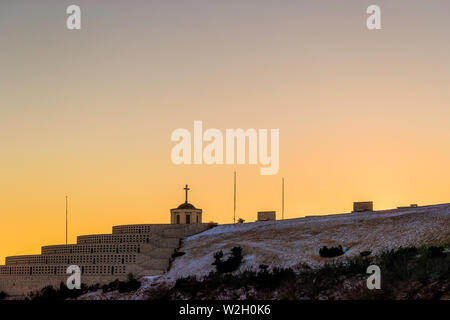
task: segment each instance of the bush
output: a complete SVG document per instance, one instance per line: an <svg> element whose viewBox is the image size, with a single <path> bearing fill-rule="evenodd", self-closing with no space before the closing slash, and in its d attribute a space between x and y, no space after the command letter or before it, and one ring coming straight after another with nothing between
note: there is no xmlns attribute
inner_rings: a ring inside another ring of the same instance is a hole
<svg viewBox="0 0 450 320"><path fill-rule="evenodd" d="M216 267L217 272L222 273L227 273L232 272L238 269L242 262L242 248L240 247L233 247L231 250L231 254L228 258L228 259L224 261L222 260L223 256L223 252L221 250L215 253L214 254L214 261L213 265L217 266Z"/></svg>
<svg viewBox="0 0 450 320"><path fill-rule="evenodd" d="M445 255L444 251L444 247L440 246L432 246L428 248L428 254L430 258L441 257L443 257Z"/></svg>
<svg viewBox="0 0 450 320"><path fill-rule="evenodd" d="M118 290L120 293L129 292L135 291L141 287L141 282L134 278L133 274L131 272L128 276L128 281L124 282L119 282L119 286Z"/></svg>
<svg viewBox="0 0 450 320"><path fill-rule="evenodd" d="M377 299L440 299L448 294L450 274L450 255L437 249L426 247L416 248L412 247L385 251L375 255L350 257L343 259L328 261L318 268L300 268L297 273L291 269L275 268L269 271L269 266L261 264L256 271L251 269L240 272L230 273L212 272L204 278L189 277L176 280L175 287L165 289L158 297L162 296L169 299L256 299L267 300L274 299L279 300L288 299L292 300L307 299L356 299L360 300ZM366 285L367 273L367 266L377 264L382 269L382 290L368 290ZM224 253L220 251L214 254L215 258L223 262Z"/></svg>
<svg viewBox="0 0 450 320"><path fill-rule="evenodd" d="M344 254L343 248L340 244L338 247L333 247L329 248L326 246L322 247L319 251L319 255L322 257L325 257L330 258L340 256Z"/></svg>
<svg viewBox="0 0 450 320"><path fill-rule="evenodd" d="M194 293L200 291L202 286L202 283L196 279L196 276L190 276L186 277L177 279L174 288L181 291Z"/></svg>
<svg viewBox="0 0 450 320"><path fill-rule="evenodd" d="M172 258L177 258L175 257L183 256L185 253L186 252L178 251L176 252L175 252L172 254Z"/></svg>
<svg viewBox="0 0 450 320"><path fill-rule="evenodd" d="M422 247L420 248L412 247L400 248L396 250L389 250L381 253L376 262L383 271L383 278L389 280L409 280L418 281L422 283L429 283L450 278L450 256L446 255L443 248L439 247Z"/></svg>
<svg viewBox="0 0 450 320"><path fill-rule="evenodd" d="M47 286L42 289L41 289L40 293L36 296L34 300L56 300L59 298L57 292L57 290L52 286Z"/></svg>
<svg viewBox="0 0 450 320"><path fill-rule="evenodd" d="M118 280L120 279L116 279L108 284L103 285L102 287L102 291L105 292L115 291L118 290L120 281Z"/></svg>
<svg viewBox="0 0 450 320"><path fill-rule="evenodd" d="M0 300L2 300L6 298L7 296L5 292L3 291L1 291L0 294Z"/></svg>
<svg viewBox="0 0 450 320"><path fill-rule="evenodd" d="M295 283L296 279L296 273L290 268L285 269L276 267L270 271L263 269L258 272L251 270L246 270L237 274L214 272L209 273L206 277L199 279L193 276L177 279L175 286L167 292L162 295L174 299L215 299L222 296L224 289L231 294L230 299L237 299L241 296L242 291L246 291L250 288L254 288L265 294L271 295L274 289L286 288ZM238 293L231 293L235 291Z"/></svg>
<svg viewBox="0 0 450 320"><path fill-rule="evenodd" d="M134 291L140 288L141 286L141 282L134 278L134 276L131 272L128 276L128 277L127 281L121 281L117 279L102 287L103 292L118 291L121 293L130 292Z"/></svg>
<svg viewBox="0 0 450 320"><path fill-rule="evenodd" d="M234 247L231 249L232 257L237 257L235 258L239 257L239 261L241 262L242 260L242 248L240 247Z"/></svg>
<svg viewBox="0 0 450 320"><path fill-rule="evenodd" d="M283 285L281 283L288 283L296 280L296 275L294 271L290 268L280 268L276 267L270 272L266 269L264 269L255 274L251 282L257 289L268 289L273 290Z"/></svg>
<svg viewBox="0 0 450 320"><path fill-rule="evenodd" d="M58 300L75 299L80 296L88 292L98 290L101 286L97 284L89 286L82 284L80 289L75 289L69 290L65 284L61 282L58 290L52 286L46 286L40 291L36 293L32 293L30 297L33 300ZM133 274L129 273L127 281L120 281L117 279L114 281L102 286L103 292L106 292L118 290L120 293L134 291L140 288L141 282L135 279ZM0 301L1 299L1 293L0 295Z"/></svg>
<svg viewBox="0 0 450 320"><path fill-rule="evenodd" d="M360 251L360 256L365 257L371 255L372 251L362 251L361 253Z"/></svg>
<svg viewBox="0 0 450 320"><path fill-rule="evenodd" d="M211 221L209 223L208 221L207 228L210 229L211 229L217 226L218 224L218 223Z"/></svg>
<svg viewBox="0 0 450 320"><path fill-rule="evenodd" d="M70 289L62 282L61 282L58 290L52 286L47 286L42 289L38 292L31 296L32 300L58 300L75 299L81 295L87 293L90 289L84 284L82 284L80 289ZM90 288L93 289L92 285Z"/></svg>
<svg viewBox="0 0 450 320"><path fill-rule="evenodd" d="M396 250L389 250L381 253L378 264L382 270L386 270L384 273L384 278L391 277L391 279L398 279L402 280L411 279L412 271L413 273L416 268L417 259L414 258L418 255L418 251L416 247L409 247L407 248L400 248ZM417 272L421 268L417 268Z"/></svg>

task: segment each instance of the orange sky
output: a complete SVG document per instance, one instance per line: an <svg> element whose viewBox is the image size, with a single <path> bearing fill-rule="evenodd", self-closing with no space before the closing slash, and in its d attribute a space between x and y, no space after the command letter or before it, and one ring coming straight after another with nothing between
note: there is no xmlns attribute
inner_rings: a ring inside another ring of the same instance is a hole
<svg viewBox="0 0 450 320"><path fill-rule="evenodd" d="M0 264L7 255L39 253L42 245L63 243L65 238L64 196L69 194L70 242L75 242L76 235L110 232L113 225L139 223L169 223L169 209L183 202L185 183L191 186L191 202L204 210L204 221L233 222L233 170L238 174L238 217L254 222L258 210L281 210L281 176L286 179L286 218L351 211L352 201L374 200L376 210L413 203L428 204L449 202L450 178L450 89L450 47L448 40L450 6L447 2L381 1L383 30L369 32L365 27L365 1L347 1L343 4L317 4L313 1L287 1L281 6L273 1L239 2L192 1L189 6L161 1L136 1L132 7L112 0L108 9L102 4L79 0L83 17L82 31L65 30L65 8L70 2L50 1L40 5L15 0L13 4L0 4L0 64L0 131L2 151L0 161ZM280 170L276 176L260 176L259 165L176 166L170 161L171 132L179 127L193 130L193 120L202 120L204 128L280 129Z"/></svg>

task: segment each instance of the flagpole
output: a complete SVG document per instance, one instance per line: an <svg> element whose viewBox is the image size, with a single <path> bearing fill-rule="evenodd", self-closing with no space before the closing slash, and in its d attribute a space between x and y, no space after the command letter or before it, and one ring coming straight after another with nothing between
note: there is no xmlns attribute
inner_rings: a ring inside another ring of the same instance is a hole
<svg viewBox="0 0 450 320"><path fill-rule="evenodd" d="M282 179L282 218L284 221L284 209L285 211L284 203L285 199L284 198L284 176Z"/></svg>
<svg viewBox="0 0 450 320"><path fill-rule="evenodd" d="M233 218L234 222L235 224L236 222L236 171L234 171L234 220Z"/></svg>
<svg viewBox="0 0 450 320"><path fill-rule="evenodd" d="M67 194L65 198L66 202L66 244L68 244L68 198Z"/></svg>

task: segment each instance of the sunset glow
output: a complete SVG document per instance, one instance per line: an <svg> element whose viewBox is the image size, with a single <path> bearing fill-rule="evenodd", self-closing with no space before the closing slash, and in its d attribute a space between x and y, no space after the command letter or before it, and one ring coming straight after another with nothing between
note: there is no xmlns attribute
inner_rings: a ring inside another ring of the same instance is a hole
<svg viewBox="0 0 450 320"><path fill-rule="evenodd" d="M191 1L187 2L135 1L135 7L125 7L124 2L108 1L108 10L102 2L77 1L84 11L83 27L78 33L64 29L66 1L47 1L42 4L22 0L0 5L0 132L2 150L0 160L0 265L5 256L39 253L42 245L65 243L65 196L69 196L69 242L75 242L77 235L111 232L112 225L142 223L170 223L170 210L184 201L184 185L190 184L190 202L203 210L203 222L233 223L233 171L237 172L237 216L249 222L256 220L257 211L274 210L281 214L281 178L285 178L285 218L351 211L353 201L373 201L376 210L417 203L423 205L449 202L450 178L450 44L448 40L450 3L442 1L377 1L383 8L383 30L369 32L365 27L367 1L348 1L325 5L319 1L263 1L254 1ZM260 165L175 165L171 160L171 133L178 128L193 130L194 120L202 120L205 128L279 129L279 169L276 175L260 176Z"/></svg>

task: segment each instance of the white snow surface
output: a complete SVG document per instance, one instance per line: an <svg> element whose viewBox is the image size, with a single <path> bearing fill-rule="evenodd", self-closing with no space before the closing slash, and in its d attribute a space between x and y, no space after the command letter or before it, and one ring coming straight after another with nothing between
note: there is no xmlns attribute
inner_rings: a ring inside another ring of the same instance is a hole
<svg viewBox="0 0 450 320"><path fill-rule="evenodd" d="M450 204L382 211L318 216L277 221L222 225L185 239L180 250L186 253L173 261L170 271L161 276L146 276L139 278L143 286L133 293L105 292L101 290L87 293L77 299L84 300L139 300L148 299L148 289L162 287L171 287L177 278L195 275L200 278L214 270L213 261L213 253L222 249L226 255L232 247L239 246L243 248L244 261L239 271L258 268L260 264L265 264L272 268L276 266L296 268L306 264L311 267L317 267L329 260L319 256L318 252L320 247L342 245L346 250L343 258L358 255L361 251L370 250L375 253L382 250L415 245L448 245L450 241Z"/></svg>
<svg viewBox="0 0 450 320"><path fill-rule="evenodd" d="M222 225L184 239L181 249L186 254L176 258L169 272L161 276L158 281L173 281L178 278L193 275L201 277L214 270L213 261L213 253L221 249L227 255L232 247L239 246L243 248L244 261L239 270L252 269L257 270L260 264L267 264L270 268L277 267L299 267L306 265L315 268L329 260L319 256L318 252L321 247L342 245L347 250L342 258L358 255L363 251L369 250L375 253L383 250L415 245L433 245L450 243L450 204L369 212L327 215L284 220Z"/></svg>

